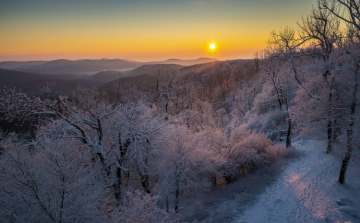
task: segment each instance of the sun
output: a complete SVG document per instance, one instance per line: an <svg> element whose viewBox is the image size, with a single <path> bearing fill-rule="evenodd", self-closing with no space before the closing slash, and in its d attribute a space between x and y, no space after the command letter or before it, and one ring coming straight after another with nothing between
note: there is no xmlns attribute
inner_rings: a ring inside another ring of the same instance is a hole
<svg viewBox="0 0 360 223"><path fill-rule="evenodd" d="M217 47L216 46L213 42L211 45L210 43L210 49L213 50Z"/></svg>

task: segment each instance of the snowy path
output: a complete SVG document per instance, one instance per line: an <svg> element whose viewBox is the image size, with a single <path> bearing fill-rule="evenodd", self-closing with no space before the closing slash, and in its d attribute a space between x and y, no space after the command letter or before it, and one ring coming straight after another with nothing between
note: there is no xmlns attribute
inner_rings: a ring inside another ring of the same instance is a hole
<svg viewBox="0 0 360 223"><path fill-rule="evenodd" d="M350 205L360 214L360 193L359 174L349 168L347 176L348 184L343 185L337 184L337 178L339 173L340 163L338 159L331 155L324 154L325 149L325 145L318 141L314 140L294 142L294 147L304 152L306 155L299 160L289 165L274 184L268 187L264 193L260 195L256 202L252 205L246 208L242 214L235 222L259 223L272 222L280 223L303 222L309 223L314 222L360 222L359 217L354 217L339 210L340 205L336 204L336 200L342 198L350 198L354 203Z"/></svg>

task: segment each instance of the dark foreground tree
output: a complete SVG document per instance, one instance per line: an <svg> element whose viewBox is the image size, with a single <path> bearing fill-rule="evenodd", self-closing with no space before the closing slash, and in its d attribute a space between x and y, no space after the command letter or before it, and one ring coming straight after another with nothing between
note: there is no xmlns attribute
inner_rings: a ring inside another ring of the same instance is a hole
<svg viewBox="0 0 360 223"><path fill-rule="evenodd" d="M341 184L345 183L345 179L346 171L348 167L354 147L354 129L356 122L356 112L358 92L360 69L359 71L360 63L359 53L360 45L360 0L318 0L319 6L331 13L336 17L344 21L347 25L347 35L346 42L343 48L346 53L350 58L351 63L348 67L353 74L354 75L353 82L351 89L351 101L349 119L348 126L346 131L347 135L345 156L343 158L339 177L339 181Z"/></svg>

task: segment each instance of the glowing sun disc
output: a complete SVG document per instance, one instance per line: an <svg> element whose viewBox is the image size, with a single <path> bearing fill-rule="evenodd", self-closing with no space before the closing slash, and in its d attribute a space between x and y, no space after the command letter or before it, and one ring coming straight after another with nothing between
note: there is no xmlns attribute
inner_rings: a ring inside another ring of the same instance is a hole
<svg viewBox="0 0 360 223"><path fill-rule="evenodd" d="M210 44L210 49L213 50L216 48L215 44Z"/></svg>

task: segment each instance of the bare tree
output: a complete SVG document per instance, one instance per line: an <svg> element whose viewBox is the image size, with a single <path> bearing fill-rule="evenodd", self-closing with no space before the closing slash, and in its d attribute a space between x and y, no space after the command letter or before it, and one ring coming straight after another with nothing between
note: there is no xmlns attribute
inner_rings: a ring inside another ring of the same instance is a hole
<svg viewBox="0 0 360 223"><path fill-rule="evenodd" d="M336 61L336 53L334 57L334 51L335 45L341 36L339 28L340 28L340 21L329 12L329 11L322 9L319 4L317 8L313 8L311 14L305 18L303 18L301 23L299 23L300 33L300 37L305 41L310 41L314 44L313 46L314 50L313 54L320 58L323 63L323 67L321 72L328 89L328 109L327 137L328 141L326 153L330 153L332 151L335 129L334 127L338 120L336 120L334 99L335 89L334 85L335 79L335 73L331 71L335 68L331 65Z"/></svg>
<svg viewBox="0 0 360 223"><path fill-rule="evenodd" d="M347 40L344 45L343 48L351 62L346 68L349 70L352 75L351 82L348 84L350 88L350 96L351 100L350 105L350 111L348 115L349 121L348 126L346 130L347 137L346 144L346 150L345 155L343 158L339 177L339 181L341 184L345 183L345 179L346 171L348 167L352 154L352 152L355 147L354 129L357 123L356 122L356 108L358 105L358 90L360 75L360 60L358 56L360 51L360 36L359 34L360 30L357 30L356 27L349 23L348 28Z"/></svg>
<svg viewBox="0 0 360 223"><path fill-rule="evenodd" d="M269 51L266 52L267 55L260 61L260 67L264 72L268 81L273 87L276 93L276 96L280 111L285 110L287 115L287 121L288 125L286 133L286 146L287 148L291 146L292 124L292 120L289 109L291 97L290 99L292 89L294 89L293 84L294 79L290 76L291 70L286 62L286 61L279 59L276 55L276 51L282 49L275 48L275 57L273 56L273 52ZM286 47L290 50L290 46L287 45L291 44L288 39L295 38L293 37L294 33L287 30L287 34L291 33L291 37L287 38L284 37L286 43Z"/></svg>
<svg viewBox="0 0 360 223"><path fill-rule="evenodd" d="M342 163L339 178L340 183L345 183L345 177L347 168L351 157L352 151L354 147L353 142L354 129L356 118L355 114L356 112L358 92L359 78L359 72L360 60L358 56L359 52L360 34L359 36L360 28L360 0L318 0L319 6L339 19L345 22L347 25L348 30L347 35L347 40L344 49L346 53L351 59L352 64L350 64L349 68L354 75L353 82L352 90L350 111L349 118L349 123L347 129L347 148Z"/></svg>
<svg viewBox="0 0 360 223"><path fill-rule="evenodd" d="M107 96L92 90L80 88L80 93L73 99L62 96L53 100L35 97L31 98L24 94L10 91L2 98L0 106L7 115L9 119L20 118L25 119L42 118L44 119L55 118L63 122L64 127L58 130L58 134L64 137L76 139L81 143L83 147L89 149L94 157L101 165L109 180L113 189L116 200L121 204L121 189L123 182L123 173L129 171L128 167L129 163L136 153L138 149L142 149L145 143L152 148L151 134L161 128L161 124L152 122L160 126L139 125L153 118L151 111L140 106L136 103L132 105L119 105L111 104ZM148 110L150 113L146 114Z"/></svg>
<svg viewBox="0 0 360 223"><path fill-rule="evenodd" d="M321 8L326 10L327 11L328 11L338 18L349 24L352 24L358 30L360 30L360 11L359 9L360 5L360 1L358 0L318 0L318 3Z"/></svg>
<svg viewBox="0 0 360 223"><path fill-rule="evenodd" d="M0 214L3 221L16 222L37 222L41 221L54 222L78 222L101 221L101 216L97 214L93 204L99 202L105 187L103 181L99 180L101 171L97 166L93 164L86 151L81 149L76 149L76 142L72 139L57 138L57 136L46 130L38 131L36 139L31 142L22 142L14 136L10 136L0 142L0 147L4 150L0 158L0 162L2 167L0 171L0 193L2 198L0 202L1 209Z"/></svg>
<svg viewBox="0 0 360 223"><path fill-rule="evenodd" d="M180 199L183 193L191 189L196 191L197 190L204 191L211 185L206 176L207 169L210 165L208 157L206 158L208 153L202 145L202 140L201 134L195 134L182 126L169 125L165 130L168 132L168 139L166 144L162 150L162 155L159 167L159 172L158 194L163 197L164 197L167 211L169 211L169 199L174 200L174 209L175 213L178 213Z"/></svg>

